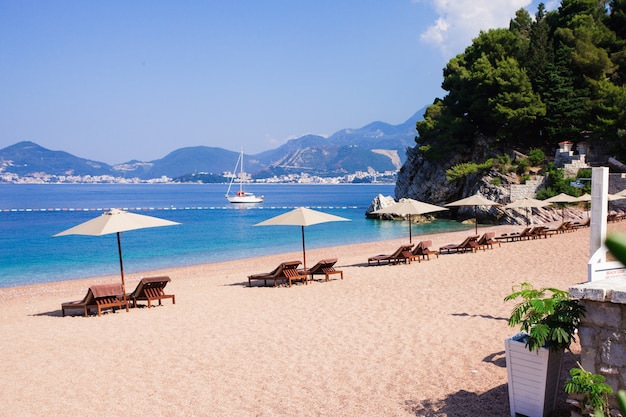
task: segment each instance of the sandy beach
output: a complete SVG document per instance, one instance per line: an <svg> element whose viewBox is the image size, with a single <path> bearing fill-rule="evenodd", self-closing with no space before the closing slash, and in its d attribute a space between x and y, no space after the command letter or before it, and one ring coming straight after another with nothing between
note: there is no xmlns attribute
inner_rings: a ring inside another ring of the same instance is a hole
<svg viewBox="0 0 626 417"><path fill-rule="evenodd" d="M549 286L564 289L587 280L586 264L589 257L589 228L544 239L508 243L475 253L441 255L431 260L391 266L367 266L367 257L392 252L409 238L307 251L308 266L322 258L337 257L345 278L288 287L248 287L247 275L271 270L283 261L302 259L301 252L246 260L160 271L127 277L127 291L131 291L142 276L169 275L172 280L165 291L176 295L175 306L168 300L155 308L139 308L85 318L81 316L61 317L61 303L82 298L90 284L120 282L117 276L26 287L0 289L1 416L148 416L508 416L504 339L517 332L506 324L512 304L502 302L513 286L527 280L538 287ZM435 249L449 243L460 243L469 232L414 237L414 242L431 238ZM578 346L567 356L562 375L575 365ZM521 226L498 226L479 229L501 233L519 230ZM626 231L625 223L609 224L609 230ZM563 416L566 409L564 393L559 400Z"/></svg>

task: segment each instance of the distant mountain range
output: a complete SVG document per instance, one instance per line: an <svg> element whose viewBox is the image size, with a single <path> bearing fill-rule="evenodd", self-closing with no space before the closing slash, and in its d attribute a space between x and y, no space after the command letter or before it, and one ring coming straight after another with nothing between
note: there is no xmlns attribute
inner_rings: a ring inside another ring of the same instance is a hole
<svg viewBox="0 0 626 417"><path fill-rule="evenodd" d="M392 125L382 122L374 122L358 129L343 129L327 138L315 135L306 135L297 139L290 140L280 147L254 155L245 155L245 170L255 178L267 178L279 175L304 172L319 176L334 176L361 171L373 170L379 172L399 170L406 158L406 148L415 146L415 123L423 118L425 106L401 125ZM201 146L180 148L159 159L151 161L140 161L136 160L114 165L78 157L63 151L53 151L42 147L33 142L24 141L0 150L0 174L13 173L22 177L40 173L55 175L97 176L110 175L115 177L138 178L143 180L163 177L176 178L195 173L221 174L233 170L239 153L221 148Z"/></svg>

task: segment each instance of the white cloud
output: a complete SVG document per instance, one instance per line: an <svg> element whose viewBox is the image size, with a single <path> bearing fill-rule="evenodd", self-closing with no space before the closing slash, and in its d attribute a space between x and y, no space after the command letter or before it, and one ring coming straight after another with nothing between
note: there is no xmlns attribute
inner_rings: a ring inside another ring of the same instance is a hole
<svg viewBox="0 0 626 417"><path fill-rule="evenodd" d="M437 46L446 57L450 57L462 52L481 31L496 28L506 28L518 9L529 6L532 2L531 0L499 0L495 2L491 0L417 0L417 2L426 4L435 11L438 17L425 31L420 34L420 40L425 43Z"/></svg>

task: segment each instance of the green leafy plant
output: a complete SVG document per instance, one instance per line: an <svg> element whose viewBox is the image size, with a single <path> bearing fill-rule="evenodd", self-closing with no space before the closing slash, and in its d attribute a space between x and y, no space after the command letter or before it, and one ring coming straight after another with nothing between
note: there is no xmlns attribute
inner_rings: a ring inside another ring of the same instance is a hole
<svg viewBox="0 0 626 417"><path fill-rule="evenodd" d="M580 323L580 318L585 316L585 308L576 300L569 299L568 292L554 288L547 288L535 289L532 284L525 282L513 288L514 292L505 297L504 301L522 299L513 309L508 322L511 327L520 326L521 331L527 333L526 346L530 351L536 351L545 346L554 351L568 349L570 345L575 339L575 333Z"/></svg>
<svg viewBox="0 0 626 417"><path fill-rule="evenodd" d="M578 368L572 368L570 371L571 379L565 382L564 388L566 393L571 394L579 394L583 396L579 406L582 412L592 412L592 411L610 414L608 402L608 396L613 393L613 389L609 385L605 383L606 378L604 376L587 371L578 363Z"/></svg>
<svg viewBox="0 0 626 417"><path fill-rule="evenodd" d="M551 197L560 193L563 193L575 196L579 195L579 190L569 184L576 179L577 178L565 178L563 169L557 168L555 164L551 162L548 165L546 171L548 179L548 184L546 189L540 190L537 194L537 199L543 199Z"/></svg>
<svg viewBox="0 0 626 417"><path fill-rule="evenodd" d="M488 159L488 160L480 164L472 162L463 163L452 166L450 169L446 170L446 177L448 181L454 181L466 177L479 171L480 170L486 170L490 169L493 165L493 159Z"/></svg>
<svg viewBox="0 0 626 417"><path fill-rule="evenodd" d="M499 165L504 166L510 165L511 163L511 158L506 154L501 154L503 155L498 155L497 160L499 164Z"/></svg>
<svg viewBox="0 0 626 417"><path fill-rule="evenodd" d="M522 175L526 173L526 172L530 166L530 162L529 162L528 158L521 158L515 161L517 161L516 173L519 175Z"/></svg>
<svg viewBox="0 0 626 417"><path fill-rule="evenodd" d="M532 166L538 166L542 164L545 160L545 154L542 149L537 148L533 148L529 150L528 157L529 161Z"/></svg>
<svg viewBox="0 0 626 417"><path fill-rule="evenodd" d="M501 186L502 182L501 178L499 177L495 177L491 179L491 184L495 186Z"/></svg>

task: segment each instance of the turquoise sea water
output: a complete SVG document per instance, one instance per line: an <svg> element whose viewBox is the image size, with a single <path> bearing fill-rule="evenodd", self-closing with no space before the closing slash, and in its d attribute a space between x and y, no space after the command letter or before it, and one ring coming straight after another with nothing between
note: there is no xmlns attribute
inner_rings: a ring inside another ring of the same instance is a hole
<svg viewBox="0 0 626 417"><path fill-rule="evenodd" d="M254 224L301 206L312 208L347 218L352 221L313 225L305 228L306 247L313 249L355 243L408 237L408 223L365 219L365 211L376 195L393 195L394 185L253 185L251 191L266 196L263 204L245 206L228 203L224 197L227 186L222 184L42 185L20 185L2 184L0 188L0 287L7 287L119 274L119 264L115 234L98 237L78 236L50 237L61 231L100 215L110 208L121 208L182 223L177 226L131 231L121 234L125 272L129 274L157 269L201 264L297 251L301 250L301 234L298 226L255 227ZM438 221L413 227L413 235L468 229L455 221Z"/></svg>

